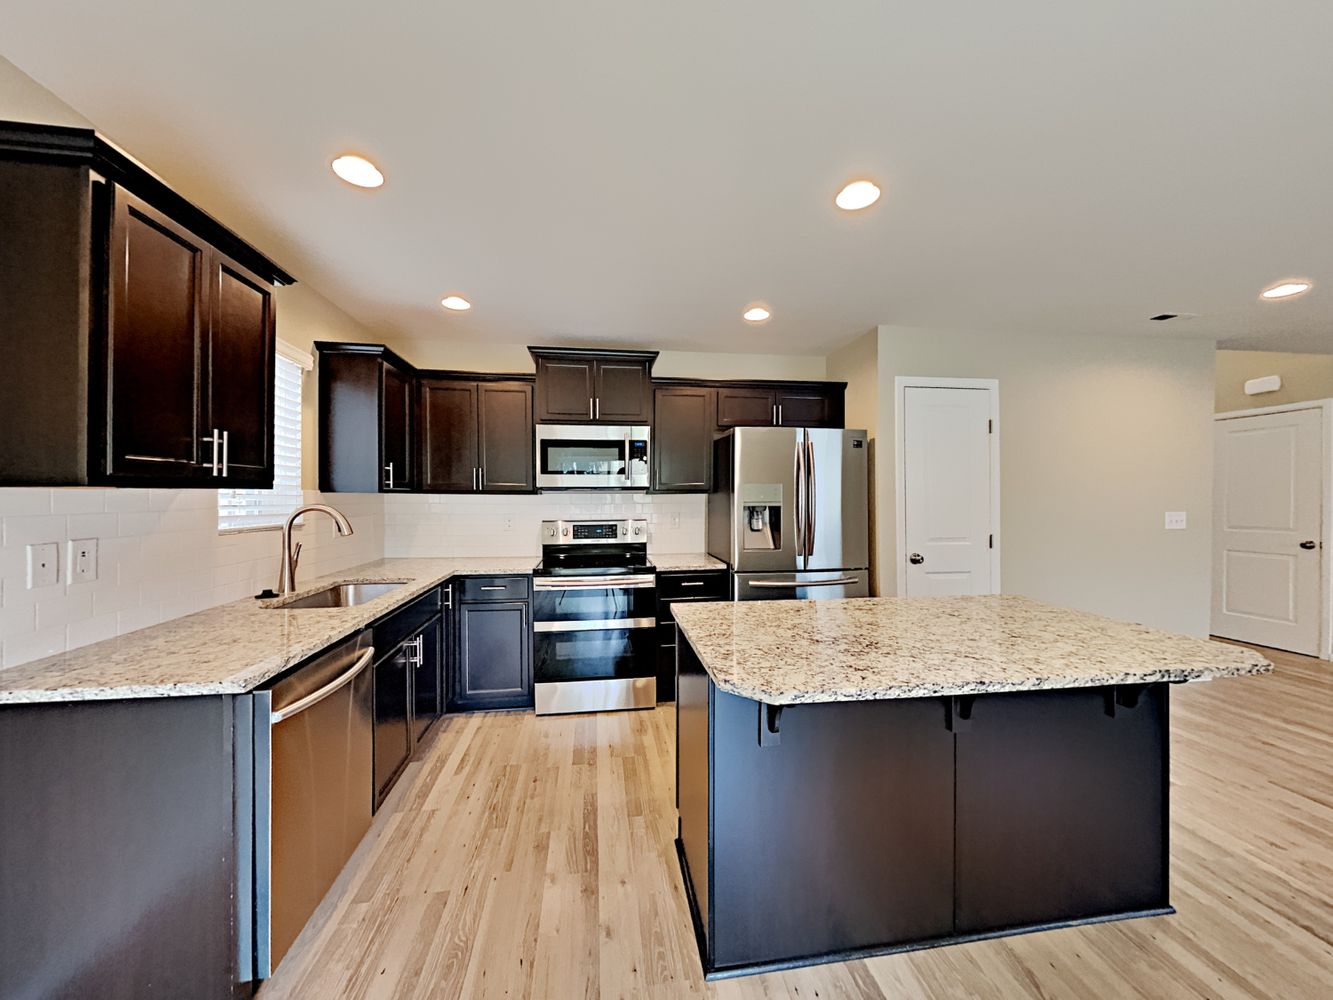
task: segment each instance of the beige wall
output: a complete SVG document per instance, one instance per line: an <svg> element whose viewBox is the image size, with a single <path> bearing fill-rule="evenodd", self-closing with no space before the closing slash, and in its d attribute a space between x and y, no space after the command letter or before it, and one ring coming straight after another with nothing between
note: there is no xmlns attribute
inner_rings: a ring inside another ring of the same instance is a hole
<svg viewBox="0 0 1333 1000"><path fill-rule="evenodd" d="M867 431L869 454L868 468L871 511L876 510L879 493L880 458L878 437L880 393L878 359L878 329L873 329L828 355L826 361L828 379L847 382L845 398L845 427ZM882 569L879 553L880 525L877 517L871 516L869 525L870 535L872 592L877 594L886 593L879 581Z"/></svg>
<svg viewBox="0 0 1333 1000"><path fill-rule="evenodd" d="M1214 345L1210 343L998 336L881 326L878 331L877 358L879 390L876 507L881 587L888 594L896 585L893 380L897 375L992 378L1000 381L1002 590L1190 634L1206 635L1209 623L1211 555L1211 490ZM1164 531L1162 514L1169 510L1186 510L1190 523L1186 531Z"/></svg>
<svg viewBox="0 0 1333 1000"><path fill-rule="evenodd" d="M653 374L659 377L710 378L823 379L826 373L825 358L821 356L705 353L663 350L654 365ZM526 345L391 337L384 342L408 361L420 367L485 372L531 373L535 368Z"/></svg>
<svg viewBox="0 0 1333 1000"><path fill-rule="evenodd" d="M75 127L90 127L90 122L50 91L25 74L12 63L0 56L0 119L60 125Z"/></svg>
<svg viewBox="0 0 1333 1000"><path fill-rule="evenodd" d="M1216 354L1216 412L1223 412L1329 398L1333 398L1333 355L1319 355L1270 352L1220 350ZM1243 386L1246 381L1269 375L1281 375L1283 386L1281 391L1254 396L1245 395Z"/></svg>

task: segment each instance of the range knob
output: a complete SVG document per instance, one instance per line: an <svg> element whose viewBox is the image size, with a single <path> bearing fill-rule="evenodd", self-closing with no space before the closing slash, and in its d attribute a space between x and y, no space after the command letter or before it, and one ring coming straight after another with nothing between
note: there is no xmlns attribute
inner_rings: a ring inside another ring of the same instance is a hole
<svg viewBox="0 0 1333 1000"><path fill-rule="evenodd" d="M546 534L553 539L556 535L556 528L553 526L546 528Z"/></svg>
<svg viewBox="0 0 1333 1000"><path fill-rule="evenodd" d="M633 535L637 536L641 535L643 530L641 525L635 525L633 529Z"/></svg>
<svg viewBox="0 0 1333 1000"><path fill-rule="evenodd" d="M569 527L562 528L562 536L568 537L570 533Z"/></svg>

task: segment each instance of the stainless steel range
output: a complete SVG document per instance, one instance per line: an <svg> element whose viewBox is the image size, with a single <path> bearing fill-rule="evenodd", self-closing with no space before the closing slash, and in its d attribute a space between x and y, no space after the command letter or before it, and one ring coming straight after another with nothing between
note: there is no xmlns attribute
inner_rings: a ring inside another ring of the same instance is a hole
<svg viewBox="0 0 1333 1000"><path fill-rule="evenodd" d="M642 519L604 520L543 521L541 528L542 561L534 574L534 710L540 715L655 707L657 697L654 640L656 605L655 571L647 558L648 521Z"/></svg>

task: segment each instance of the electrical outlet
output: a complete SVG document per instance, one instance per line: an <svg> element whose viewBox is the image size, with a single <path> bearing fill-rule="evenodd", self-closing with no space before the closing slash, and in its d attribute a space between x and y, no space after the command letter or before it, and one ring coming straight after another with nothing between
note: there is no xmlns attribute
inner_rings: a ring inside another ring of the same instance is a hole
<svg viewBox="0 0 1333 1000"><path fill-rule="evenodd" d="M1165 513L1165 530L1183 530L1187 528L1187 514L1183 511L1169 511Z"/></svg>
<svg viewBox="0 0 1333 1000"><path fill-rule="evenodd" d="M513 518L508 516L504 518L504 530L509 531L513 529Z"/></svg>
<svg viewBox="0 0 1333 1000"><path fill-rule="evenodd" d="M59 547L58 542L27 544L27 589L54 585L59 582Z"/></svg>
<svg viewBox="0 0 1333 1000"><path fill-rule="evenodd" d="M69 541L69 566L67 578L70 583L92 582L98 578L98 539L77 539Z"/></svg>

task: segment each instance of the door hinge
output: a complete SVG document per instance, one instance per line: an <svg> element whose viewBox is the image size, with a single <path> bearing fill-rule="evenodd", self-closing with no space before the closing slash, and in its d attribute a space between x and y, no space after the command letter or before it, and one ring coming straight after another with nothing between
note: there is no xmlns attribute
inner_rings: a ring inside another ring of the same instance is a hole
<svg viewBox="0 0 1333 1000"><path fill-rule="evenodd" d="M991 550L994 548L994 535L990 533L989 538L988 546Z"/></svg>
<svg viewBox="0 0 1333 1000"><path fill-rule="evenodd" d="M993 434L993 419L988 419L988 433Z"/></svg>

